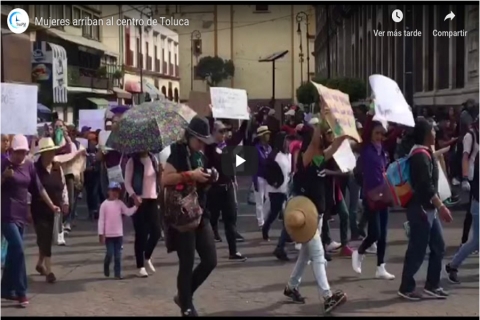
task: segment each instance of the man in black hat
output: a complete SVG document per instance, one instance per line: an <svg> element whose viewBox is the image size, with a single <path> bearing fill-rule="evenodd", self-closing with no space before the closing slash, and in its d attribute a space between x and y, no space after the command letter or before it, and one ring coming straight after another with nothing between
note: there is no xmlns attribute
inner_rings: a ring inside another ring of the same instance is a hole
<svg viewBox="0 0 480 320"><path fill-rule="evenodd" d="M210 168L215 168L218 172L218 179L209 190L207 197L207 207L211 214L211 223L214 231L215 239L218 243L222 240L218 232L218 221L221 213L225 229L225 233L229 248L229 260L244 261L248 259L237 251L237 240L244 240L237 232L236 226L237 214L236 191L236 177L231 175L226 175L222 167L222 162L224 156L229 156L222 151L227 147L237 147L246 135L248 121L244 121L238 130L234 133L230 139L226 140L227 128L223 122L216 120L213 124L213 136L215 140L214 144L206 146L205 153ZM235 165L232 161L232 168L231 172L234 172L233 168Z"/></svg>

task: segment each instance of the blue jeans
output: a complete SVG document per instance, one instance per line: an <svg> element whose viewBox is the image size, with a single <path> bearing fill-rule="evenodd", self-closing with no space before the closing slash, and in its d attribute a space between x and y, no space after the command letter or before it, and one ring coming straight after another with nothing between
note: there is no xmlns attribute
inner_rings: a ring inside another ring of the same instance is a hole
<svg viewBox="0 0 480 320"><path fill-rule="evenodd" d="M402 275L401 285L399 291L403 293L410 293L415 290L416 284L414 277L422 265L424 261L428 246L430 248L429 259L425 288L429 290L434 290L440 288L440 282L442 266L442 262L445 251L445 245L443 235L442 226L438 218L436 209L424 210L420 205L412 204L407 209L407 218L410 228L410 234L408 246L405 256Z"/></svg>
<svg viewBox="0 0 480 320"><path fill-rule="evenodd" d="M375 211L371 210L368 205L366 201L364 201L364 213L368 222L368 233L366 238L362 242L358 249L358 254L364 254L366 250L372 246L376 241L377 245L377 267L384 263L384 259L386 250L387 236L388 218L389 212L388 208L383 210Z"/></svg>
<svg viewBox="0 0 480 320"><path fill-rule="evenodd" d="M1 246L1 263L2 267L4 266L7 252L8 244L5 238L2 235Z"/></svg>
<svg viewBox="0 0 480 320"><path fill-rule="evenodd" d="M3 223L2 221L1 228L2 234L8 243L8 251L6 257L5 265L1 281L1 286L2 296L13 297L26 297L27 289L27 280L26 267L23 243L23 237L24 227L19 226L14 223Z"/></svg>
<svg viewBox="0 0 480 320"><path fill-rule="evenodd" d="M113 256L114 264L114 277L121 277L121 265L122 251L123 237L112 237L110 238L106 238L105 241L106 249L106 253L104 261L104 274L109 277L110 271L110 266Z"/></svg>
<svg viewBox="0 0 480 320"><path fill-rule="evenodd" d="M450 265L451 268L456 269L460 266L467 257L474 252L479 250L479 225L480 221L479 216L479 202L473 199L472 200L470 211L472 216L473 223L472 224L473 235L468 242L462 245L458 252L456 253L451 262Z"/></svg>

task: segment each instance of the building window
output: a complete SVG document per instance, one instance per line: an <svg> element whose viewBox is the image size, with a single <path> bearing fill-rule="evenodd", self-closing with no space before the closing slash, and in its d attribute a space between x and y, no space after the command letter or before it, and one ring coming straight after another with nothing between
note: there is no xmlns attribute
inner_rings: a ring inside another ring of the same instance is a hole
<svg viewBox="0 0 480 320"><path fill-rule="evenodd" d="M88 20L92 20L93 15L89 13L84 11L83 13L83 17L85 20L82 27L82 35L83 37L91 39L92 37L92 32L93 26L91 25L92 23L93 22Z"/></svg>
<svg viewBox="0 0 480 320"><path fill-rule="evenodd" d="M49 5L35 5L35 16L36 18L40 18L49 19L50 15L49 9Z"/></svg>
<svg viewBox="0 0 480 320"><path fill-rule="evenodd" d="M269 6L267 5L255 5L255 12L269 12Z"/></svg>
<svg viewBox="0 0 480 320"><path fill-rule="evenodd" d="M69 19L68 20L72 21L72 7L70 5L66 5L65 7L64 5L64 15L65 19Z"/></svg>
<svg viewBox="0 0 480 320"><path fill-rule="evenodd" d="M75 7L73 7L72 14L72 20L76 20L77 22L80 18L81 20L81 10L79 8ZM74 26L80 28L81 26L82 25L77 25L71 24Z"/></svg>
<svg viewBox="0 0 480 320"><path fill-rule="evenodd" d="M101 24L100 19L102 19L98 16L93 16L93 19L99 23L97 24L99 25L93 25L92 28L92 39L99 41L100 41L100 24L99 26L100 22Z"/></svg>

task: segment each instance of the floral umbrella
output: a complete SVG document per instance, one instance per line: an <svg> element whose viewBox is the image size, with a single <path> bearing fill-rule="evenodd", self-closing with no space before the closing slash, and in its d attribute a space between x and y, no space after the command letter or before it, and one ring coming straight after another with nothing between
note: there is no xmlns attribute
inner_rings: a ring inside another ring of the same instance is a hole
<svg viewBox="0 0 480 320"><path fill-rule="evenodd" d="M156 153L173 143L182 137L184 133L184 129L192 118L191 113L195 114L191 109L185 106L176 104L166 101L153 101L136 106L125 112L118 123L117 128L110 135L106 143L106 146L123 153L128 154L147 151Z"/></svg>

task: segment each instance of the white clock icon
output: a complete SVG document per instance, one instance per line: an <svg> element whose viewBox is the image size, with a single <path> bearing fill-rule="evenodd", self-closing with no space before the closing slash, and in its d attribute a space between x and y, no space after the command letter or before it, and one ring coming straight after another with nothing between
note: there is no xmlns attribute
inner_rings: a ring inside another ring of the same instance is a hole
<svg viewBox="0 0 480 320"><path fill-rule="evenodd" d="M392 20L397 23L401 22L403 19L403 12L401 10L397 9L392 12Z"/></svg>

